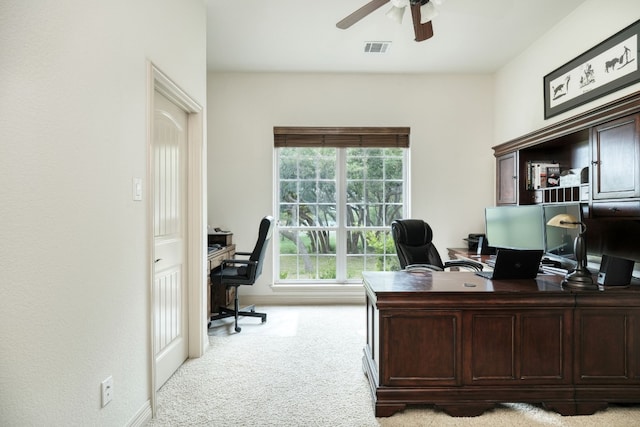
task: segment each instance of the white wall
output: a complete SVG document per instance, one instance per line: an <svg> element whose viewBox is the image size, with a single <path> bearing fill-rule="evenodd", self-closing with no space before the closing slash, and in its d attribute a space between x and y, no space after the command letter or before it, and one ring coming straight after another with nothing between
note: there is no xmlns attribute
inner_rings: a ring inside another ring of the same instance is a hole
<svg viewBox="0 0 640 427"><path fill-rule="evenodd" d="M597 0L588 0L515 59L496 74L495 110L496 114L496 137L499 144L552 124L639 90L640 82L544 121L543 98L543 77L631 24L640 18L640 0L612 0L605 2Z"/></svg>
<svg viewBox="0 0 640 427"><path fill-rule="evenodd" d="M493 137L493 80L491 76L479 75L446 76L440 75L272 74L212 74L208 75L208 162L209 168L208 199L209 224L232 230L239 250L250 250L255 242L258 221L264 214L273 214L273 126L409 126L411 130L411 185L412 217L427 219L434 229L435 242L442 256L446 258L446 248L464 246L463 238L471 232L484 232L484 207L493 203L494 159L491 147L495 141ZM242 287L242 295L260 295L260 301L267 302L274 296L271 287L272 268L267 266L255 287ZM281 299L287 293L277 292Z"/></svg>
<svg viewBox="0 0 640 427"><path fill-rule="evenodd" d="M206 104L205 8L202 0L5 0L0 3L0 233L0 426L46 425L54 426L125 425L150 403L149 292L146 202L132 202L132 178L147 175L147 59L151 60L202 105ZM114 400L102 410L100 406L100 382L111 374L114 380Z"/></svg>

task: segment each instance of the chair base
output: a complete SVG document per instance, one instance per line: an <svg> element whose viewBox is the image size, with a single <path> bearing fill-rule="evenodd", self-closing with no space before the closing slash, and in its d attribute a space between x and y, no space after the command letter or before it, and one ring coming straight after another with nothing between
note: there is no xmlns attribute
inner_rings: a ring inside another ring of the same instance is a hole
<svg viewBox="0 0 640 427"><path fill-rule="evenodd" d="M238 310L230 309L226 307L218 307L218 314L212 315L209 320L208 327L211 327L211 323L215 320L217 320L231 317L235 318L235 331L240 333L241 329L238 325L237 321L239 316L252 317L256 317L261 318L261 323L265 323L267 319L267 314L263 313L255 312L255 305L251 305Z"/></svg>

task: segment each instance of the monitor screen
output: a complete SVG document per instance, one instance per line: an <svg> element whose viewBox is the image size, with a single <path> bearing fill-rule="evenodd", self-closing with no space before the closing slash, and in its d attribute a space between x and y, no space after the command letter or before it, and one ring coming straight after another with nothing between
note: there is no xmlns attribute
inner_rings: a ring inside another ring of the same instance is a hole
<svg viewBox="0 0 640 427"><path fill-rule="evenodd" d="M555 255L568 259L575 260L574 247L574 242L579 233L580 228L563 228L546 225L547 222L556 215L561 214L570 214L580 221L581 217L581 213L580 204L552 205L544 205L544 212L545 234L545 253Z"/></svg>
<svg viewBox="0 0 640 427"><path fill-rule="evenodd" d="M505 206L489 207L485 208L485 215L486 235L489 246L499 248L530 249L544 249L544 224L542 205L522 205L520 206Z"/></svg>

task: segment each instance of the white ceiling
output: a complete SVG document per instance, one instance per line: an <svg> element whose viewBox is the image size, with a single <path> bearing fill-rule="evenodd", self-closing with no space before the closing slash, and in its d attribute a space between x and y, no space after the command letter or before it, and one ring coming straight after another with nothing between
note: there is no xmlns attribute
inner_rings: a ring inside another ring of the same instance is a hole
<svg viewBox="0 0 640 427"><path fill-rule="evenodd" d="M334 25L370 0L207 0L207 54L209 71L286 72L462 73L492 73L507 63L586 0L444 0L439 8L439 15L433 19L434 37L422 42L415 42L410 10L406 10L403 22L399 25L384 16L391 4L385 5L348 29L342 31ZM364 44L368 41L391 41L392 45L387 54L364 54Z"/></svg>

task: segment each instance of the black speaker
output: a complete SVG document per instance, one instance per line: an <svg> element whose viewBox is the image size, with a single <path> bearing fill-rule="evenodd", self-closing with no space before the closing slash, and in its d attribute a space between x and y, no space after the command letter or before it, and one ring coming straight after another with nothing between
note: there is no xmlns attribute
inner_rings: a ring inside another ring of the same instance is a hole
<svg viewBox="0 0 640 427"><path fill-rule="evenodd" d="M630 284L634 266L634 262L635 261L606 255L603 255L597 280L597 284L604 286L625 286Z"/></svg>
<svg viewBox="0 0 640 427"><path fill-rule="evenodd" d="M486 255L491 254L491 251L488 244L488 240L485 235L481 235L478 239L477 255Z"/></svg>

